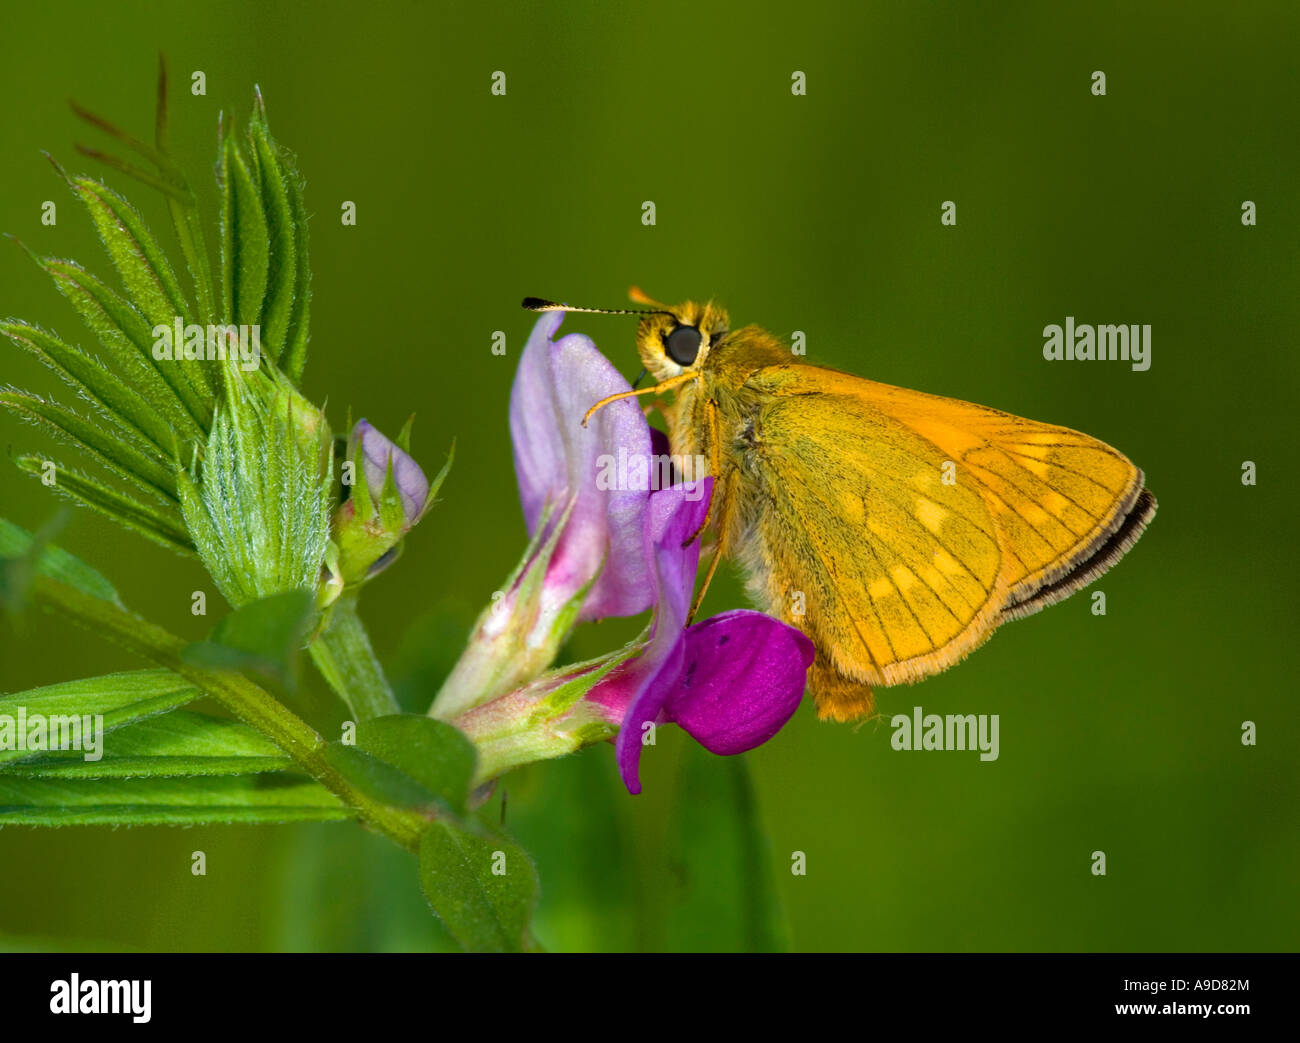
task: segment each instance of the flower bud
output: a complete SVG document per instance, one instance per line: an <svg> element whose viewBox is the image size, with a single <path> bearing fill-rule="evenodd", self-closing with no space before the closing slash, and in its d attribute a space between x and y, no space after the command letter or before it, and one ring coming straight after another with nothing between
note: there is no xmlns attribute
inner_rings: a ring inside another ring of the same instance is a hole
<svg viewBox="0 0 1300 1043"><path fill-rule="evenodd" d="M419 465L404 449L385 436L364 418L356 423L349 439L348 458L352 480L349 497L339 506L333 517L332 536L338 552L335 575L346 585L358 584L376 575L394 561L400 553L402 539L428 510L451 461L431 483Z"/></svg>

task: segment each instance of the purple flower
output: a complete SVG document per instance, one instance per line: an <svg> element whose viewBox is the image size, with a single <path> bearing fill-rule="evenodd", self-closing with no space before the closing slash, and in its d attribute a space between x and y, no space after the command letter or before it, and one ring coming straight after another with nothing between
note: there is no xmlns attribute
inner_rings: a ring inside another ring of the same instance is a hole
<svg viewBox="0 0 1300 1043"><path fill-rule="evenodd" d="M510 424L521 503L530 536L534 536L548 505L552 525L572 501L572 510L548 566L546 585L555 594L547 600L562 602L596 578L581 607L578 620L639 614L651 605L651 587L642 541L648 489L603 487L599 480L605 461L620 454L648 463L652 451L650 429L634 399L613 402L594 415L585 429L581 420L594 402L631 388L588 337L576 333L552 341L564 315L556 311L539 317L525 347L511 393Z"/></svg>
<svg viewBox="0 0 1300 1043"><path fill-rule="evenodd" d="M510 425L520 497L531 544L494 604L480 615L468 645L434 700L430 714L450 720L530 683L548 668L576 622L611 616L637 615L651 606L653 591L644 555L643 532L649 491L609 481L609 458L639 459L648 467L651 444L650 429L634 400L618 401L599 411L584 429L581 421L593 403L631 388L586 336L575 334L552 340L563 316L552 312L538 319L522 354L511 394Z"/></svg>
<svg viewBox="0 0 1300 1043"><path fill-rule="evenodd" d="M332 545L326 556L331 598L337 597L345 585L359 584L383 571L401 552L401 541L426 512L450 466L450 461L431 482L412 457L363 418L355 424L349 438L347 458L354 470L350 496L336 509L332 523Z"/></svg>
<svg viewBox="0 0 1300 1043"><path fill-rule="evenodd" d="M485 610L466 649L434 701L429 714L455 723L478 747L480 783L516 765L567 753L605 738L615 738L620 771L630 793L640 793L638 770L645 724L675 722L709 750L721 754L744 753L774 736L800 703L814 647L801 632L759 612L735 611L686 627L700 554L699 540L691 540L706 517L713 479L651 491L654 457L668 457L667 440L649 427L633 400L614 401L581 425L593 404L630 388L588 338L574 334L553 342L562 315L549 312L539 319L526 345L512 391L510 421L520 495L531 543L496 609ZM654 607L652 635L642 647L628 646L585 664L546 672L575 621L636 614Z"/></svg>
<svg viewBox="0 0 1300 1043"><path fill-rule="evenodd" d="M429 481L420 467L413 458L363 418L355 424L350 439L349 456L355 456L355 448L360 445L362 469L369 494L377 504L381 499L390 459L395 483L400 496L407 527L413 526L424 513L429 493Z"/></svg>
<svg viewBox="0 0 1300 1043"><path fill-rule="evenodd" d="M693 502L681 485L651 495L645 537L646 558L652 562L656 614L653 635L641 655L595 686L587 697L620 725L616 746L620 772L630 793L640 793L639 766L645 723L674 722L714 754L735 754L754 748L775 735L796 710L804 693L806 673L814 658L813 644L798 630L762 613L744 610L726 612L695 625L685 627L699 559L699 540L683 545L705 519L709 496ZM713 479L704 479L710 493Z"/></svg>

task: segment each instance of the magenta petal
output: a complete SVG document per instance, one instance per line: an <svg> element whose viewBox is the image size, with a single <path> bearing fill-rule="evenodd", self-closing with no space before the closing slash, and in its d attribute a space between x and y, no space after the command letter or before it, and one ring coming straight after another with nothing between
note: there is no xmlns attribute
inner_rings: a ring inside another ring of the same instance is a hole
<svg viewBox="0 0 1300 1043"><path fill-rule="evenodd" d="M376 502L380 500L391 456L394 480L401 497L404 516L409 526L419 520L428 496L429 484L426 476L415 460L362 417L354 426L350 441L354 447L359 440L362 453L364 479L372 499Z"/></svg>
<svg viewBox="0 0 1300 1043"><path fill-rule="evenodd" d="M798 630L762 613L739 610L717 615L686 630L680 674L660 708L706 749L718 754L737 754L754 748L774 736L798 708L805 689L806 672L815 657L812 642Z"/></svg>
<svg viewBox="0 0 1300 1043"><path fill-rule="evenodd" d="M686 541L696 534L707 515L712 488L712 478L703 479L703 492L696 486L677 485L650 495L645 534L647 557L653 562L655 587L656 629L666 628L675 634L685 626L693 593L700 552L700 540Z"/></svg>
<svg viewBox="0 0 1300 1043"><path fill-rule="evenodd" d="M617 761L625 784L632 794L640 793L639 763L643 742L643 725L648 721L658 721L682 668L684 643L683 628L690 606L700 550L698 539L684 547L683 542L697 531L707 512L713 481L705 478L704 495L695 501L688 498L686 489L678 485L650 496L644 536L646 555L653 561L656 611L653 636L642 654L622 667L587 696L613 715L621 714L621 726L616 742Z"/></svg>
<svg viewBox="0 0 1300 1043"><path fill-rule="evenodd" d="M577 589L600 573L582 608L581 619L635 615L651 605L648 569L642 544L647 494L646 488L602 488L599 479L610 475L609 459L647 460L650 452L649 427L634 400L623 400L604 407L582 428L582 419L594 403L631 387L585 335L573 334L552 343L563 313L545 313L539 318L523 352L511 396L510 423L521 501L530 535L534 533L547 502L559 512L575 497L574 507L548 573L548 585Z"/></svg>
<svg viewBox="0 0 1300 1043"><path fill-rule="evenodd" d="M640 793L639 764L644 741L644 725L648 722L660 722L664 719L663 710L681 667L684 643L681 632L677 631L674 640L665 641L661 654L656 656L654 641L640 659L628 664L629 678L643 677L638 691L623 718L616 740L616 757L620 773L627 789L633 795ZM645 676L647 666L653 672Z"/></svg>

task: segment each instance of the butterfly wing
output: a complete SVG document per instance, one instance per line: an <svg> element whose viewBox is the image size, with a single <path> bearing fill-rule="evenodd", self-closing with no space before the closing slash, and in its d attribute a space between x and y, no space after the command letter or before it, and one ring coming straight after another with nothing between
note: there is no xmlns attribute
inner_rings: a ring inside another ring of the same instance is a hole
<svg viewBox="0 0 1300 1043"><path fill-rule="evenodd" d="M744 387L757 401L738 493L740 529L733 546L746 547L755 595L774 612L810 633L820 652L811 681L823 716L854 718L870 708L869 686L914 681L945 669L982 643L1001 622L1038 610L1096 578L1130 547L1154 512L1155 500L1145 491L1142 473L1121 453L1088 435L963 402L876 383L831 370L788 364L751 371Z"/></svg>

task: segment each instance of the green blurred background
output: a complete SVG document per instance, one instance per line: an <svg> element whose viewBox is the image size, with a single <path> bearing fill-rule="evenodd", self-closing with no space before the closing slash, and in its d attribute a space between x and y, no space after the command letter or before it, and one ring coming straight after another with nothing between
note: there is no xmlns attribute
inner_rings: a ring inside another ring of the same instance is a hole
<svg viewBox="0 0 1300 1043"><path fill-rule="evenodd" d="M888 724L821 725L808 704L773 742L748 756L791 946L803 950L1287 950L1300 942L1296 679L1297 354L1297 13L1293 4L612 3L258 3L6 5L0 17L0 227L40 250L109 270L90 225L39 153L102 175L71 143L104 144L69 114L69 96L150 137L157 50L171 65L174 150L214 204L210 173L219 110L245 118L259 82L276 136L300 156L312 219L313 339L305 386L341 426L347 408L393 433L414 410L416 457L435 466L455 436L458 457L441 504L408 541L405 559L368 590L362 608L408 707L423 711L477 612L511 569L524 545L505 422L510 382L531 318L517 308L526 293L615 308L632 282L665 300L716 295L738 322L807 333L810 361L1083 429L1121 448L1145 469L1161 513L1134 553L1102 581L1109 613L1095 618L1083 596L1008 628L963 665L916 688L879 692L882 712L999 713L1002 756L893 752ZM0 831L0 948L419 949L446 945L417 892L414 861L351 825L178 830ZM508 777L506 825L535 855L544 884L536 932L553 950L731 947L729 872L704 850L673 853L676 826L712 798L679 770L688 745L672 728L645 759L643 796L623 792L607 745ZM133 608L194 638L213 622L190 617L190 591L210 588L201 569L77 510L61 541L110 576ZM0 691L141 665L64 622L45 616L0 636ZM1069 315L1081 322L1152 324L1153 367L1043 361L1041 328ZM0 250L0 310L89 343L71 308L15 246ZM3 459L0 513L32 529L49 517L53 500ZM630 320L571 316L630 377L637 371ZM0 346L0 383L63 393L36 362ZM623 620L584 629L569 651L593 655L636 630ZM6 415L0 418L4 454L48 443ZM166 211L148 192L107 171L163 233ZM730 574L712 586L705 614L743 603ZM57 227L39 223L43 200L59 203ZM940 226L942 201L957 202L958 226ZM208 876L190 876L193 850L207 852ZM357 202L357 226L340 225L341 201ZM207 73L207 96L188 94L194 69ZM1259 485L1242 487L1243 460L1258 463ZM1258 204L1258 227L1241 226L1241 203ZM1241 745L1242 721L1257 722L1258 746ZM494 330L508 334L508 357L490 354ZM1106 851L1108 875L1091 875L1092 851ZM791 96L793 71L807 73L807 97ZM489 93L493 71L507 73L507 96ZM642 201L657 203L657 226L641 225ZM793 851L807 854L807 876L789 873ZM1089 92L1096 69L1107 73L1107 96Z"/></svg>

